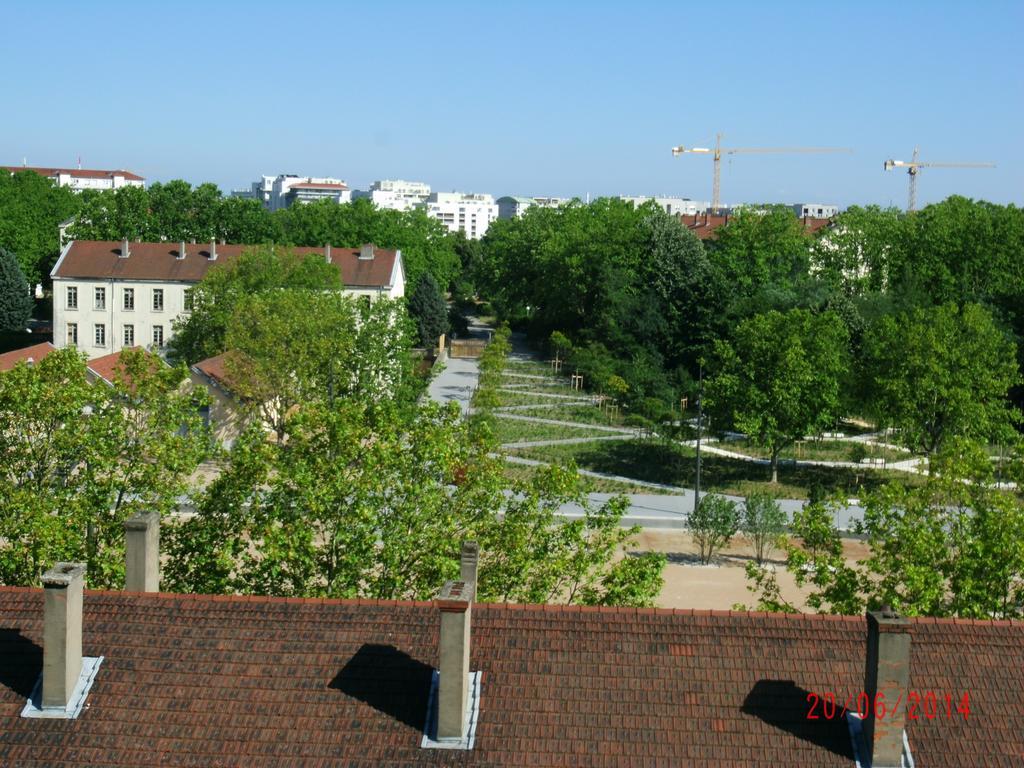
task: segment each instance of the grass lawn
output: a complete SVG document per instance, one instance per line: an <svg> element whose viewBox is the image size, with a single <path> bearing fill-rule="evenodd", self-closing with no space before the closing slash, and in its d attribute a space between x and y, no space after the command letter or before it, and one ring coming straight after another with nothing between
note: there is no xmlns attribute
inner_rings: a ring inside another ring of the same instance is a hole
<svg viewBox="0 0 1024 768"><path fill-rule="evenodd" d="M552 376L553 374L550 364L540 362L531 360L528 361L509 359L506 362L506 372L511 373L520 373L532 375L541 375Z"/></svg>
<svg viewBox="0 0 1024 768"><path fill-rule="evenodd" d="M494 420L496 439L501 443L542 440L552 440L581 437L600 437L609 436L608 432L589 428L584 426L574 427L547 424L502 418L498 415Z"/></svg>
<svg viewBox="0 0 1024 768"><path fill-rule="evenodd" d="M524 405L551 404L571 401L560 398L552 397L518 391L513 392L505 391L498 391L497 393L499 406ZM571 395L569 391L553 392L552 394Z"/></svg>
<svg viewBox="0 0 1024 768"><path fill-rule="evenodd" d="M769 471L767 466L730 458L703 454L702 459L702 487L708 490L744 496L755 490L786 498L808 498L811 488L816 486L826 493L838 492L846 496L855 497L894 478L909 483L920 483L923 479L911 474L885 470L802 466L782 466L779 470L780 483L769 483ZM509 454L537 460L556 463L574 460L580 468L624 476L646 481L688 487L693 487L695 475L695 454L692 448L681 446L667 446L661 442L625 439L620 441L608 441L508 450Z"/></svg>
<svg viewBox="0 0 1024 768"><path fill-rule="evenodd" d="M859 456L883 458L887 461L902 461L912 458L912 453L897 451L868 444L834 440L802 441L802 442L784 449L779 458L788 459L850 462ZM744 439L715 442L714 446L757 458L769 458L769 451Z"/></svg>
<svg viewBox="0 0 1024 768"><path fill-rule="evenodd" d="M669 494L669 492L649 487L611 480L581 476L586 492L624 494ZM523 482L528 481L533 477L538 468L510 463L506 463L504 472L505 476L511 480Z"/></svg>
<svg viewBox="0 0 1024 768"><path fill-rule="evenodd" d="M559 404L549 408L523 409L515 411L516 414L550 419L608 426L622 426L622 418L612 419L596 406L590 405L565 405ZM552 403L558 402L548 399Z"/></svg>

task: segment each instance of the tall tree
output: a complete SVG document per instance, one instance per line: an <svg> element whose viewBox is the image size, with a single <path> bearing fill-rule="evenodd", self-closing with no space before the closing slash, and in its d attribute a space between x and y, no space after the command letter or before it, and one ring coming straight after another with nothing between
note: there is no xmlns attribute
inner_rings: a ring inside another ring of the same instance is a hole
<svg viewBox="0 0 1024 768"><path fill-rule="evenodd" d="M32 313L33 301L28 284L14 255L0 246L0 331L9 330L25 330Z"/></svg>
<svg viewBox="0 0 1024 768"><path fill-rule="evenodd" d="M737 328L734 343L719 342L716 346L715 372L708 382L706 399L720 429L734 428L769 450L772 482L778 482L778 457L782 450L806 435L822 430L841 416L840 382L847 370L847 332L841 321L832 312L816 315L804 310L792 310L784 314L773 311L747 319Z"/></svg>
<svg viewBox="0 0 1024 768"><path fill-rule="evenodd" d="M41 282L49 272L60 251L59 225L77 212L81 201L71 189L57 186L50 180L32 171L25 170L13 173L0 169L0 247L16 254L23 274L30 285Z"/></svg>
<svg viewBox="0 0 1024 768"><path fill-rule="evenodd" d="M930 455L938 451L952 435L982 440L1007 441L1013 437L1012 423L1019 421L1019 413L1012 409L1008 400L1008 389L1020 382L1013 341L994 324L989 312L980 305L947 305L915 310L897 317L888 316L881 319L869 335L867 350L871 380L870 405L882 423L897 428L901 442L913 451Z"/></svg>
<svg viewBox="0 0 1024 768"><path fill-rule="evenodd" d="M435 348L441 335L448 332L448 311L444 298L433 276L423 272L408 302L409 313L417 328L417 338L420 345L429 349Z"/></svg>

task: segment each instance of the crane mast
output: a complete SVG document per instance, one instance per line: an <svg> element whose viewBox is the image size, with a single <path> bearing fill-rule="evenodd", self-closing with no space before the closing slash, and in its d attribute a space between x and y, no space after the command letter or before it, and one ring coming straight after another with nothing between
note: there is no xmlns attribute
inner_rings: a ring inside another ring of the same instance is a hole
<svg viewBox="0 0 1024 768"><path fill-rule="evenodd" d="M996 167L994 163L941 163L919 162L919 148L915 146L911 162L890 159L884 162L884 169L888 171L897 168L906 168L909 176L908 212L916 211L917 195L917 178L921 168L930 167L955 168L992 168Z"/></svg>

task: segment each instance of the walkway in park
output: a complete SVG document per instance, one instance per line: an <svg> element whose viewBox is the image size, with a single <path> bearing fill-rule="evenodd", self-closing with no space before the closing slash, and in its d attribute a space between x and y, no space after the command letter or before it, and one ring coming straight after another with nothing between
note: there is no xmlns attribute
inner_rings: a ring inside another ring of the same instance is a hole
<svg viewBox="0 0 1024 768"><path fill-rule="evenodd" d="M637 493L625 494L631 503L621 525L639 525L646 528L685 528L686 515L693 509L695 491L686 488L642 481L627 477L580 469L580 475L626 483L635 487L648 487L663 493ZM495 417L558 426L586 428L611 434L586 437L514 442L502 447L529 447L634 438L638 430L524 415L512 411L593 404L590 398L546 392L529 392L528 388L518 385L501 389L509 393L529 394L547 398L547 403L506 406L496 410ZM430 383L428 391L431 398L439 402L457 401L463 412L468 412L471 399L479 378L478 360L467 358L448 358L444 368ZM841 531L851 530L854 521L863 518L863 508L852 502L837 511L835 524ZM537 360L529 350L521 334L513 334L511 359L525 362ZM471 323L471 337L487 339L491 329L472 318ZM780 499L780 504L790 517L806 503L802 500ZM506 371L506 377L544 382L551 381L552 377ZM578 504L566 504L559 513L568 518L580 517L585 513ZM542 466L546 463L516 456L503 456L507 462L521 465ZM601 505L617 493L595 492L588 495L591 505ZM722 450L725 454L755 462L765 461ZM731 500L742 502L740 497L727 496Z"/></svg>

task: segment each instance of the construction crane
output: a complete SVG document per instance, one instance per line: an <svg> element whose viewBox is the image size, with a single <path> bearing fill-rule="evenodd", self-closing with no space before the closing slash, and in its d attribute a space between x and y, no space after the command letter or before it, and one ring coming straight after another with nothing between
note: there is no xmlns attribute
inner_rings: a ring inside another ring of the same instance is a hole
<svg viewBox="0 0 1024 768"><path fill-rule="evenodd" d="M992 168L996 167L994 163L926 163L918 161L919 148L915 147L911 162L888 159L884 164L884 170L906 167L909 177L908 213L916 210L917 177L921 168L928 167L959 168Z"/></svg>
<svg viewBox="0 0 1024 768"><path fill-rule="evenodd" d="M743 148L722 148L721 143L722 133L717 133L715 148L678 146L672 148L672 156L688 153L713 154L713 181L712 210L717 211L720 207L720 167L722 155L758 153L818 153L853 152L848 148L812 147Z"/></svg>

